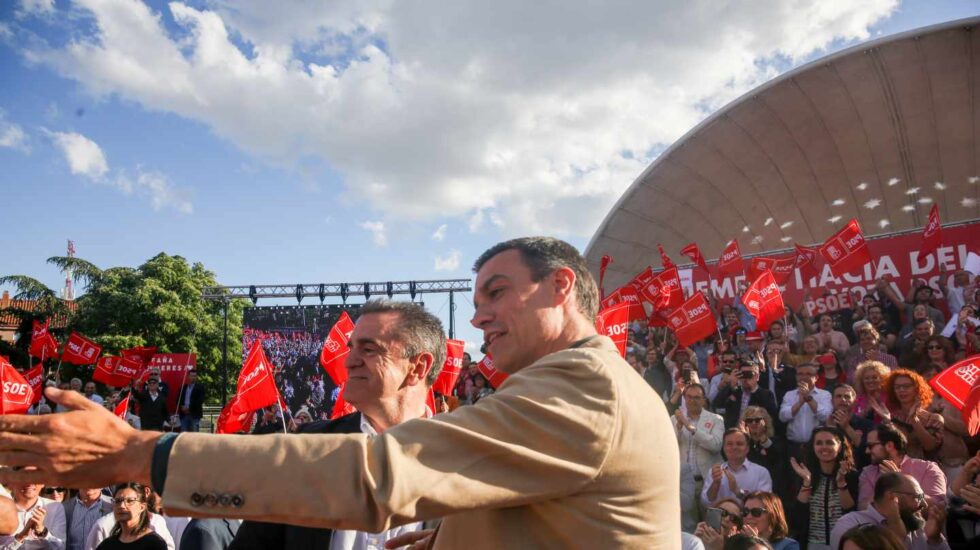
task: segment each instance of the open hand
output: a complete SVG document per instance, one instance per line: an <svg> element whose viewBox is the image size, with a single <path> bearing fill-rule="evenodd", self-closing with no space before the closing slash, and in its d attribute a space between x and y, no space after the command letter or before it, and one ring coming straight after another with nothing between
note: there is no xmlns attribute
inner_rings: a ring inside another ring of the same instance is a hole
<svg viewBox="0 0 980 550"><path fill-rule="evenodd" d="M900 471L899 467L890 459L885 459L878 465L881 473L898 472Z"/></svg>
<svg viewBox="0 0 980 550"><path fill-rule="evenodd" d="M809 485L812 478L811 472L809 470L805 465L797 461L795 457L791 457L790 462L792 467L795 472L802 480L804 485Z"/></svg>

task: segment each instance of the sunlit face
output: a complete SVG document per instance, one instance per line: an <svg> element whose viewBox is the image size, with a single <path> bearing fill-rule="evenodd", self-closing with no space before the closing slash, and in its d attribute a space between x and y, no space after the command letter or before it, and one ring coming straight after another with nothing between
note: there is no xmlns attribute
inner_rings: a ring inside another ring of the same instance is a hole
<svg viewBox="0 0 980 550"><path fill-rule="evenodd" d="M873 430L868 433L866 440L866 451L870 458L871 464L879 464L884 460L888 459L888 453L884 446L879 440L877 430Z"/></svg>
<svg viewBox="0 0 980 550"><path fill-rule="evenodd" d="M928 310L926 306L922 304L918 304L914 306L912 314L913 319L917 320L924 319L928 318Z"/></svg>
<svg viewBox="0 0 980 550"><path fill-rule="evenodd" d="M917 387L914 381L909 376L897 376L892 385L896 397L899 402L904 405L910 404L915 401L918 395L917 391Z"/></svg>
<svg viewBox="0 0 980 550"><path fill-rule="evenodd" d="M933 331L933 327L931 323L920 323L916 325L914 330L916 339L920 340L924 340L932 336Z"/></svg>
<svg viewBox="0 0 980 550"><path fill-rule="evenodd" d="M768 539L772 532L770 515L767 509L766 511L756 518L754 513L750 513L743 515L743 522L747 525L751 526L756 529L760 536L765 539ZM750 511L760 509L765 510L765 505L760 499L750 498L745 501L743 511Z"/></svg>
<svg viewBox="0 0 980 550"><path fill-rule="evenodd" d="M839 387L835 389L833 396L833 405L835 409L849 411L853 407L855 399L854 393L848 387Z"/></svg>
<svg viewBox="0 0 980 550"><path fill-rule="evenodd" d="M725 455L730 462L739 462L746 458L748 451L748 443L745 433L734 432L725 436L723 444Z"/></svg>
<svg viewBox="0 0 980 550"><path fill-rule="evenodd" d="M841 448L841 443L831 432L821 431L816 433L813 443L814 448L814 452L820 462L832 462L836 460Z"/></svg>
<svg viewBox="0 0 980 550"><path fill-rule="evenodd" d="M722 514L721 525L723 534L731 535L739 526L739 520L741 517L741 508L735 504L730 502L722 502L717 507L728 513Z"/></svg>
<svg viewBox="0 0 980 550"><path fill-rule="evenodd" d="M862 374L862 385L865 392L867 394L873 395L881 390L882 379L880 374L877 370L869 369Z"/></svg>
<svg viewBox="0 0 980 550"><path fill-rule="evenodd" d="M646 357L648 365L654 365L658 360L658 356L657 351L653 346L647 349Z"/></svg>
<svg viewBox="0 0 980 550"><path fill-rule="evenodd" d="M882 310L880 306L872 306L868 311L868 318L871 323L875 325L879 324L883 318L883 314Z"/></svg>
<svg viewBox="0 0 980 550"><path fill-rule="evenodd" d="M146 510L146 503L139 500L143 497L131 488L124 488L116 492L113 501L113 511L116 521L122 523L126 523L135 518L139 518L142 513Z"/></svg>
<svg viewBox="0 0 980 550"><path fill-rule="evenodd" d="M878 345L877 339L871 331L867 330L863 330L859 332L859 341L862 348L866 350L873 349Z"/></svg>
<svg viewBox="0 0 980 550"><path fill-rule="evenodd" d="M744 423L750 434L754 437L759 437L767 431L767 424L765 416L758 411L749 408L743 418Z"/></svg>
<svg viewBox="0 0 980 550"><path fill-rule="evenodd" d="M548 276L537 282L533 282L531 271L524 261L519 250L513 249L501 252L489 259L477 273L474 298L475 312L471 324L484 332L484 341L497 369L510 373L516 372L551 352L561 336L564 322L563 314L556 306L557 291L553 276Z"/></svg>
<svg viewBox="0 0 980 550"><path fill-rule="evenodd" d="M740 370L741 375L745 376L745 373L751 373L752 376L748 378L739 378L744 391L753 392L758 386L758 384L760 375L758 367L754 366L743 366Z"/></svg>
<svg viewBox="0 0 980 550"><path fill-rule="evenodd" d="M797 369L796 376L798 384L804 384L809 388L813 388L815 384L817 377L816 369L811 366L801 366Z"/></svg>
<svg viewBox="0 0 980 550"><path fill-rule="evenodd" d="M84 393L86 396L90 396L94 394L96 389L96 385L92 382L89 382L85 384L84 389Z"/></svg>
<svg viewBox="0 0 980 550"><path fill-rule="evenodd" d="M400 321L400 315L396 312L365 314L359 318L351 335L351 350L346 359L345 363L348 370L348 379L344 391L344 398L358 409L380 399L396 396L405 383L412 366L411 358L406 357L404 345L397 337L397 327Z"/></svg>

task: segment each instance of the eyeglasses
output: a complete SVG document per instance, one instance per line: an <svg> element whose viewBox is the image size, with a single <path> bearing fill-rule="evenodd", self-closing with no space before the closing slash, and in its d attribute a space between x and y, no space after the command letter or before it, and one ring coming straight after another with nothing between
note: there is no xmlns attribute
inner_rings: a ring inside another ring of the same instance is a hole
<svg viewBox="0 0 980 550"><path fill-rule="evenodd" d="M927 345L927 350L943 350L943 347L939 345L929 345L928 347Z"/></svg>
<svg viewBox="0 0 980 550"><path fill-rule="evenodd" d="M54 494L55 492L60 493L65 493L67 489L63 487L46 487L40 492L43 494Z"/></svg>
<svg viewBox="0 0 980 550"><path fill-rule="evenodd" d="M135 497L123 498L119 498L117 497L112 500L115 506L123 505L128 507L140 501L140 499Z"/></svg>
<svg viewBox="0 0 980 550"><path fill-rule="evenodd" d="M745 422L748 423L752 424L754 423L763 422L765 419L761 417L753 417L751 418L745 418Z"/></svg>
<svg viewBox="0 0 980 550"><path fill-rule="evenodd" d="M719 508L721 517L724 518L735 520L740 518L740 514L730 512L722 508Z"/></svg>
<svg viewBox="0 0 980 550"><path fill-rule="evenodd" d="M763 514L768 513L766 509L759 507L755 508L748 508L744 509L742 513L743 517L747 517L750 515L753 517L758 518L762 516Z"/></svg>
<svg viewBox="0 0 980 550"><path fill-rule="evenodd" d="M895 390L910 390L914 388L916 386L913 384L896 384L893 386Z"/></svg>
<svg viewBox="0 0 980 550"><path fill-rule="evenodd" d="M917 493L901 491L892 491L898 494L902 494L912 496L914 496L918 502L925 502L926 498L924 493L920 492Z"/></svg>

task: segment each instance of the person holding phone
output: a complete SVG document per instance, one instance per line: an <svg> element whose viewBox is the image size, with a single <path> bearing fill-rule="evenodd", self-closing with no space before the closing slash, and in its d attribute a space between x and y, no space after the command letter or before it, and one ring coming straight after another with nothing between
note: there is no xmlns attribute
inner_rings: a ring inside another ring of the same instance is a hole
<svg viewBox="0 0 980 550"><path fill-rule="evenodd" d="M778 410L774 395L767 389L760 387L759 383L760 375L760 364L743 359L738 370L739 387L735 388L727 385L720 387L717 395L712 402L714 409L725 409L724 417L726 429L737 426L743 410L749 406L762 406L774 418L778 416Z"/></svg>
<svg viewBox="0 0 980 550"><path fill-rule="evenodd" d="M727 539L739 532L743 525L741 503L735 499L727 498L715 502L712 508L707 508L705 521L698 524L694 534L701 540L707 550L722 550Z"/></svg>

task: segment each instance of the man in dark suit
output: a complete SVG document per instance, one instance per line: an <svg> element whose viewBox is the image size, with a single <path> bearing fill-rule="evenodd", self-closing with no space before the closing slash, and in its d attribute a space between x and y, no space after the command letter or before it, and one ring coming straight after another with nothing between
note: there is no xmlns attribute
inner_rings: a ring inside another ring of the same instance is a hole
<svg viewBox="0 0 980 550"><path fill-rule="evenodd" d="M226 550L232 542L241 524L241 520L211 518L213 519L194 519L189 522L183 533L179 542L179 547L183 550Z"/></svg>
<svg viewBox="0 0 980 550"><path fill-rule="evenodd" d="M712 403L713 408L724 409L725 429L737 426L742 412L747 406L758 406L764 408L775 422L778 417L778 409L773 394L767 389L760 387L759 383L760 375L760 369L757 363L745 361L741 364L739 371L739 385L736 389L727 384L722 386Z"/></svg>
<svg viewBox="0 0 980 550"><path fill-rule="evenodd" d="M169 417L169 412L167 406L166 397L159 389L159 380L156 378L151 378L147 380L145 391L134 390L133 394L139 404L139 413L141 429L162 431L164 423Z"/></svg>
<svg viewBox="0 0 980 550"><path fill-rule="evenodd" d="M205 389L202 384L198 383L196 370L190 370L187 373L185 382L182 387L178 399L178 407L182 432L197 432L199 429L200 421L203 415L203 405L205 398Z"/></svg>

